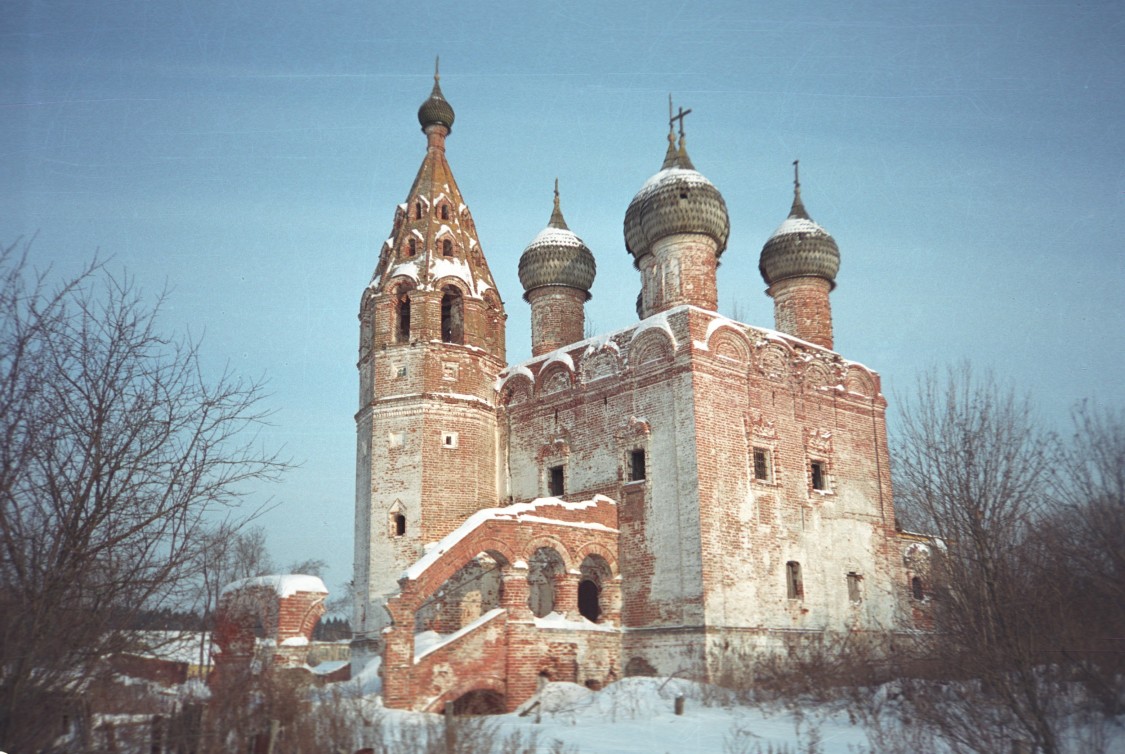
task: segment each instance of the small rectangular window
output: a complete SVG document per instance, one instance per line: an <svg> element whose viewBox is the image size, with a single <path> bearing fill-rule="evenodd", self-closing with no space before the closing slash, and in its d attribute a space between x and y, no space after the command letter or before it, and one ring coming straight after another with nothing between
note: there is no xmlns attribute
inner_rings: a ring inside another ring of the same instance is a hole
<svg viewBox="0 0 1125 754"><path fill-rule="evenodd" d="M630 455L629 481L635 481L644 480L646 477L646 464L645 451L642 449L634 449Z"/></svg>
<svg viewBox="0 0 1125 754"><path fill-rule="evenodd" d="M854 603L859 603L862 599L862 578L858 573L850 572L847 576L848 596L850 601Z"/></svg>
<svg viewBox="0 0 1125 754"><path fill-rule="evenodd" d="M401 448L404 444L404 432L400 431L396 432L390 432L388 435L388 446L392 448Z"/></svg>
<svg viewBox="0 0 1125 754"><path fill-rule="evenodd" d="M548 490L550 495L557 497L563 495L565 491L564 476L564 467L561 465L551 467L548 471Z"/></svg>
<svg viewBox="0 0 1125 754"><path fill-rule="evenodd" d="M442 379L446 381L454 381L458 378L459 370L459 365L454 362L442 362Z"/></svg>
<svg viewBox="0 0 1125 754"><path fill-rule="evenodd" d="M827 479L824 462L820 461L812 461L810 465L812 486L813 490L823 491L827 490Z"/></svg>
<svg viewBox="0 0 1125 754"><path fill-rule="evenodd" d="M787 593L788 599L799 600L803 598L803 587L800 564L795 561L788 561L786 565Z"/></svg>
<svg viewBox="0 0 1125 754"><path fill-rule="evenodd" d="M442 432L442 446L446 448L458 448L458 432Z"/></svg>
<svg viewBox="0 0 1125 754"><path fill-rule="evenodd" d="M407 367L403 364L395 364L392 368L394 378L404 378L407 374Z"/></svg>
<svg viewBox="0 0 1125 754"><path fill-rule="evenodd" d="M756 481L765 482L772 482L772 464L771 453L767 448L753 448L753 477Z"/></svg>

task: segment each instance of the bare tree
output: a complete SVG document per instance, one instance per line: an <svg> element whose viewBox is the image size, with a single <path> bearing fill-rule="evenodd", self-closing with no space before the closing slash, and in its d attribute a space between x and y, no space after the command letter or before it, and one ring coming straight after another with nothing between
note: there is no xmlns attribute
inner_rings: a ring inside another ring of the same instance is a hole
<svg viewBox="0 0 1125 754"><path fill-rule="evenodd" d="M236 506L251 482L276 478L286 465L274 452L263 450L255 432L266 418L260 385L224 373L210 379L199 363L196 341L164 336L157 323L161 299L149 305L129 278L110 275L98 261L56 287L30 270L26 253L14 245L0 251L0 741L8 751L40 750L61 732L55 711L72 702L104 668L104 658L126 646L122 628L138 610L178 603L197 563L208 515Z"/></svg>
<svg viewBox="0 0 1125 754"><path fill-rule="evenodd" d="M936 562L939 569L932 591L940 608L933 649L944 669L967 682L956 695L916 694L915 713L937 726L954 751L1002 751L1026 743L1038 751L1058 753L1059 700L1044 673L1051 637L1044 627L1043 609L1051 605L1038 578L1043 572L1030 538L1048 510L1048 438L1038 429L1029 400L998 384L992 376L977 377L966 364L939 376L932 374L920 381L915 395L905 403L896 459L896 500L915 515L920 524L943 540L948 550Z"/></svg>
<svg viewBox="0 0 1125 754"><path fill-rule="evenodd" d="M1099 704L1104 714L1111 717L1125 713L1125 653L1121 637L1125 637L1125 412L1108 408L1097 410L1084 401L1072 411L1073 435L1057 441L1052 460L1053 511L1050 518L1041 529L1039 539L1044 561L1050 565L1049 582L1057 607L1048 614L1064 617L1057 626L1057 662L1063 662Z"/></svg>

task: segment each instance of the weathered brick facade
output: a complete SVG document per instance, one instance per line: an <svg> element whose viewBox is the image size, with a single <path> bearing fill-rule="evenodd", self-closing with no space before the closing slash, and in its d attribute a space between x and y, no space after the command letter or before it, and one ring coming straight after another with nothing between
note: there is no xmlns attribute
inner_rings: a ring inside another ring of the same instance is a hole
<svg viewBox="0 0 1125 754"><path fill-rule="evenodd" d="M429 143L425 159L362 301L357 461L355 663L381 654L386 705L437 710L443 703L483 695L509 710L531 695L543 677L599 685L630 673L688 674L701 679L723 679L799 637L832 632L878 632L927 623L910 566L921 550L905 551L895 528L883 399L878 374L833 352L830 300L838 258L834 240L807 217L797 189L792 214L763 249L763 273L776 300L777 330L752 327L717 315L716 270L729 230L725 202L687 157L682 131L678 149L671 133L664 168L639 191L626 216L626 242L641 276L637 325L583 341L582 309L593 274L592 256L562 221L557 195L552 223L525 252L519 270L532 307L533 358L519 365L504 364L504 311L443 149L454 115L437 86L418 114Z"/></svg>

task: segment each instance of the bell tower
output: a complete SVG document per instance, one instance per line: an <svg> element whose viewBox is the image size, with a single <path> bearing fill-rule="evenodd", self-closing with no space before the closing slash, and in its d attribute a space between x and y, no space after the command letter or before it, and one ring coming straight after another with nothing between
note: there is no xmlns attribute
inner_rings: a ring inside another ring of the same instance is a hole
<svg viewBox="0 0 1125 754"><path fill-rule="evenodd" d="M498 504L497 415L493 382L505 365L505 311L483 253L471 215L446 159L445 143L454 123L454 111L442 93L436 69L433 90L417 114L427 140L426 153L405 201L395 209L392 232L380 250L378 264L360 302L359 405L356 417L357 445L354 648L376 647L386 619L382 597L396 591L399 574L423 554L423 545L446 536L476 510Z"/></svg>

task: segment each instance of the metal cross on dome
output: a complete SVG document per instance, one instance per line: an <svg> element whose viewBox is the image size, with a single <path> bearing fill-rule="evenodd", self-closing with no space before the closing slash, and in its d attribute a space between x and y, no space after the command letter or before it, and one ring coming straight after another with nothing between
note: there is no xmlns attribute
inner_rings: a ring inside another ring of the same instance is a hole
<svg viewBox="0 0 1125 754"><path fill-rule="evenodd" d="M693 111L689 107L686 111L682 106L678 108L678 114L673 114L673 108L672 95L669 93L669 129L671 133L674 130L676 121L679 121L679 134L682 139L685 135L684 130L684 118Z"/></svg>

